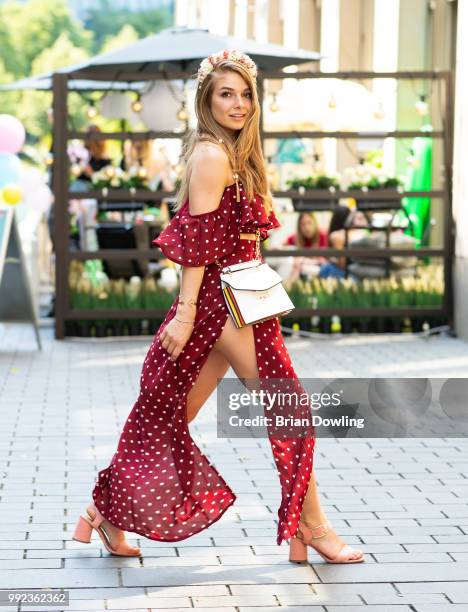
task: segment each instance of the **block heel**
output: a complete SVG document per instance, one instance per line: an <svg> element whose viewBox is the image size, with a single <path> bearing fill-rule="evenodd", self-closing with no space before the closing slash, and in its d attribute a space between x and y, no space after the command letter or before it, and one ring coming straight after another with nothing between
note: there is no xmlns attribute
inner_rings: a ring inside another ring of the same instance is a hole
<svg viewBox="0 0 468 612"><path fill-rule="evenodd" d="M91 543L91 537L93 528L91 524L82 516L80 516L77 522L72 538L77 541L84 543Z"/></svg>
<svg viewBox="0 0 468 612"><path fill-rule="evenodd" d="M114 548L111 544L110 537L102 525L105 519L93 503L87 508L87 516L80 516L76 525L72 539L85 543L90 543L93 528L95 529L107 551L113 555L122 556L139 556L141 552L140 548L132 546L124 539L119 542Z"/></svg>
<svg viewBox="0 0 468 612"><path fill-rule="evenodd" d="M290 541L289 557L289 561L293 563L299 564L306 563L308 559L307 554L307 545L297 538L293 537Z"/></svg>

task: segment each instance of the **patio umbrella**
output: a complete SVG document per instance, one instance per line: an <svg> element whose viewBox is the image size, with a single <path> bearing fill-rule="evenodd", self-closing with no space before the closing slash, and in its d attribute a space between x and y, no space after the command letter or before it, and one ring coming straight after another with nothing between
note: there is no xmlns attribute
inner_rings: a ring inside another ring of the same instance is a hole
<svg viewBox="0 0 468 612"><path fill-rule="evenodd" d="M69 74L74 83L69 89L92 89L88 80L107 78L106 88L102 84L98 89L122 89L122 85L117 84L113 79L119 80L119 73L126 72L140 73L143 79L148 74L159 72L182 72L195 74L202 59L225 48L231 49L236 48L248 54L257 64L260 71L280 70L287 66L320 60L320 53L297 49L288 49L280 45L267 43L258 43L252 40L235 38L211 33L205 29L194 29L183 26L166 29L154 35L147 37L120 49L93 57L79 64L61 69L56 72ZM52 72L41 76L21 80L2 87L2 89L51 89Z"/></svg>
<svg viewBox="0 0 468 612"><path fill-rule="evenodd" d="M129 83L120 81L95 81L83 79L71 79L68 83L68 89L75 91L96 91L100 90L107 91L122 91L133 90L138 91L147 86L145 82L135 82ZM32 90L47 91L52 89L52 73L46 73L46 74L28 77L9 83L0 85L0 90L10 91L11 90Z"/></svg>
<svg viewBox="0 0 468 612"><path fill-rule="evenodd" d="M234 48L239 49L251 56L261 70L279 70L287 66L321 59L318 53L305 50L292 50L276 44L258 43L252 40L242 39L210 33L207 29L194 29L183 26L166 29L156 34L140 40L124 48L100 55L80 64L60 71L72 74L75 79L85 75L91 78L101 72L123 69L143 74L161 71L179 71L195 73L201 60L207 56L226 48L230 49Z"/></svg>

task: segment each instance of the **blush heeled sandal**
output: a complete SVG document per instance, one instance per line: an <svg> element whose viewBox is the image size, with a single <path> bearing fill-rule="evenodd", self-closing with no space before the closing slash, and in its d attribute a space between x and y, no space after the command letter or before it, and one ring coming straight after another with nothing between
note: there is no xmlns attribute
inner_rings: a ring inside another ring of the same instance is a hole
<svg viewBox="0 0 468 612"><path fill-rule="evenodd" d="M301 564L307 562L307 547L310 546L328 563L355 563L364 561L364 554L360 551L344 544L335 557L331 558L318 550L313 544L313 540L324 537L332 527L331 523L328 521L322 524L313 527L309 525L304 521L300 520L297 535L290 540L290 546L289 561L295 563ZM353 558L353 555L357 552L361 553L360 557Z"/></svg>
<svg viewBox="0 0 468 612"><path fill-rule="evenodd" d="M137 547L131 546L125 539L114 548L110 545L110 539L104 528L102 527L102 523L105 519L99 511L93 504L87 507L87 516L81 515L79 516L72 539L84 543L91 543L92 529L95 529L108 552L115 555L122 556L140 556L141 550ZM93 519L90 513L90 509L95 515Z"/></svg>

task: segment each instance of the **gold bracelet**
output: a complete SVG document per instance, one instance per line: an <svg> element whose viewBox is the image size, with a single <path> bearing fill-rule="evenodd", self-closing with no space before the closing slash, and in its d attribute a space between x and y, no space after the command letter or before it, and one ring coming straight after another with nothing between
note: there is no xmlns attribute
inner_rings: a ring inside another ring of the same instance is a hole
<svg viewBox="0 0 468 612"><path fill-rule="evenodd" d="M195 306L199 305L198 304L193 298L189 298L188 300L183 300L179 299L178 303L184 305L187 303L187 304L191 304L190 303Z"/></svg>
<svg viewBox="0 0 468 612"><path fill-rule="evenodd" d="M174 317L175 319L176 320L183 323L193 323L196 321L183 321L181 320L176 317Z"/></svg>

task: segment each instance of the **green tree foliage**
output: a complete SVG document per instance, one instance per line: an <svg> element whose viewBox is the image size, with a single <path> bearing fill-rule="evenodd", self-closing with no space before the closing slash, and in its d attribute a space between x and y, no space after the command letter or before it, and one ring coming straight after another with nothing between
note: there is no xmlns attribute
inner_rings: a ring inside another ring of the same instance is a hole
<svg viewBox="0 0 468 612"><path fill-rule="evenodd" d="M20 93L12 91L2 95L0 109L1 107L1 113L14 114L18 106L18 104L20 97ZM8 83L13 81L14 79L13 75L6 70L5 64L3 58L0 57L0 83Z"/></svg>
<svg viewBox="0 0 468 612"><path fill-rule="evenodd" d="M85 27L94 32L93 54L99 52L109 38L119 33L125 25L130 25L136 32L139 38L142 38L156 33L162 29L171 25L172 21L172 14L168 8L150 9L137 12L133 12L128 9L114 8L111 0L101 0L98 6L89 10L88 15L85 21Z"/></svg>
<svg viewBox="0 0 468 612"><path fill-rule="evenodd" d="M138 34L134 28L130 25L126 25L114 36L108 37L99 53L107 53L124 47L136 42L139 38Z"/></svg>
<svg viewBox="0 0 468 612"><path fill-rule="evenodd" d="M34 60L31 67L31 75L37 75L52 72L66 66L80 63L87 59L88 51L74 45L68 32L63 32L50 47L45 48ZM51 93L45 92L24 91L22 95L22 100L16 113L19 119L25 123L29 133L39 137L51 128L47 117L47 111L52 102ZM72 121L81 123L80 119L84 116L85 103L76 95L69 94L69 111Z"/></svg>
<svg viewBox="0 0 468 612"><path fill-rule="evenodd" d="M89 17L84 25L75 18L69 8L67 0L8 0L0 1L0 84L31 76L47 73L63 67L83 62L93 54L111 51L129 44L140 38L156 32L172 23L171 8L165 8L143 11L139 13L113 7L111 0L101 0L100 5L89 12ZM0 91L0 112L12 113L23 121L29 137L44 140L47 146L50 139L50 125L48 114L52 98L50 92L23 91ZM69 93L70 120L73 128L82 129L88 121L86 115L87 101L77 93Z"/></svg>
<svg viewBox="0 0 468 612"><path fill-rule="evenodd" d="M53 46L61 35L66 35L74 47L81 48L86 51L90 51L92 40L92 33L86 31L83 27L71 14L66 0L29 0L26 4L11 0L0 6L0 46L6 70L18 78L31 74L32 63L43 50Z"/></svg>

